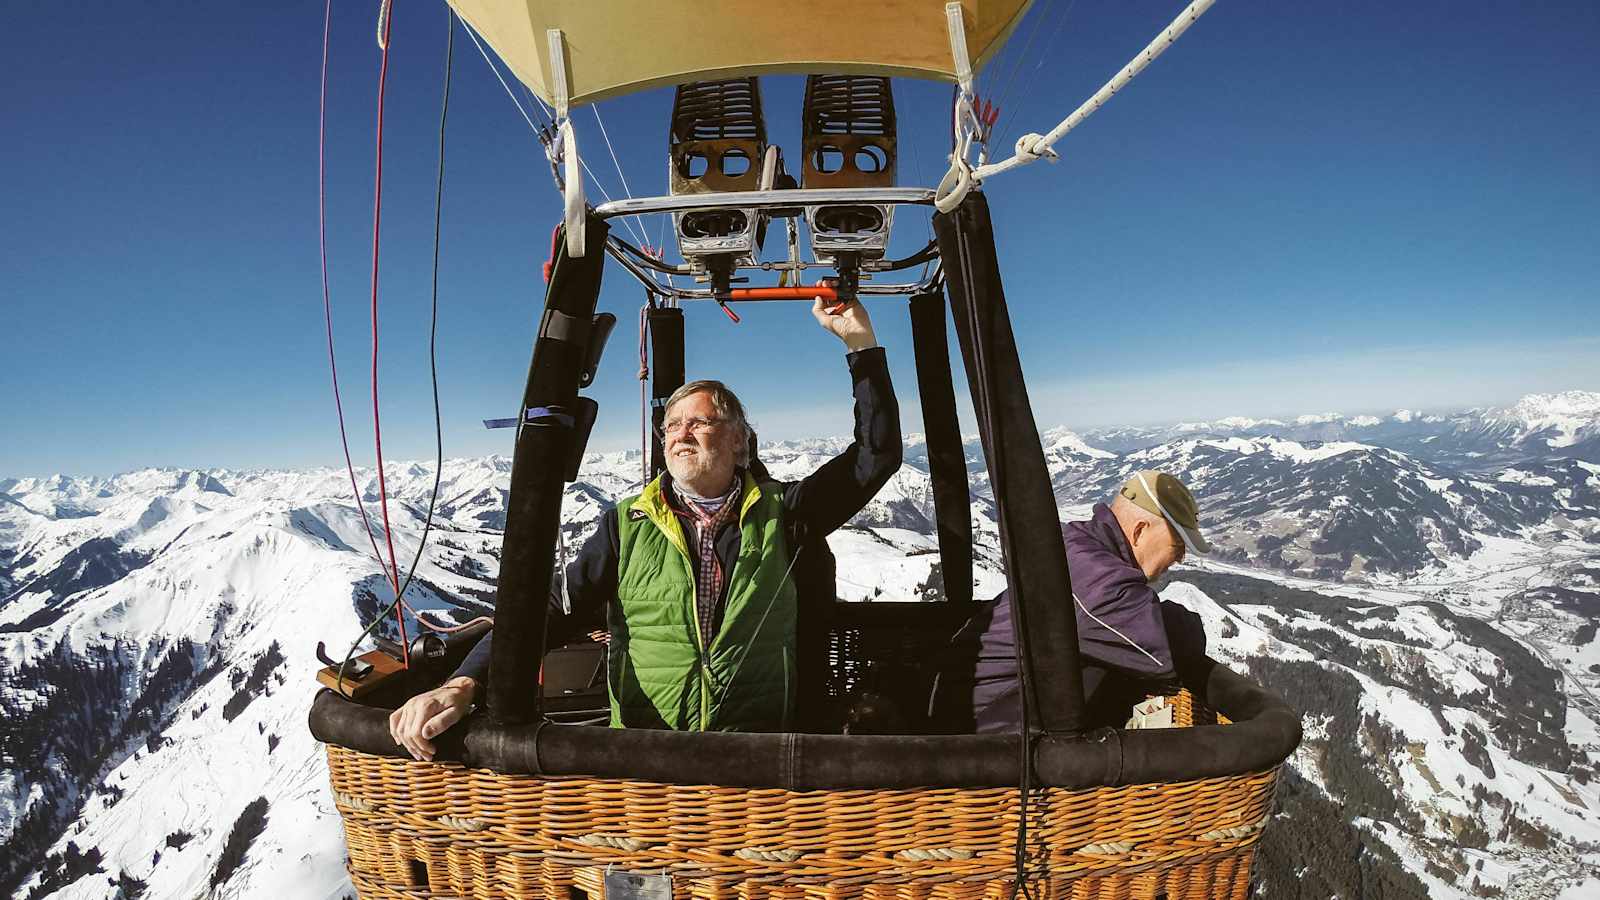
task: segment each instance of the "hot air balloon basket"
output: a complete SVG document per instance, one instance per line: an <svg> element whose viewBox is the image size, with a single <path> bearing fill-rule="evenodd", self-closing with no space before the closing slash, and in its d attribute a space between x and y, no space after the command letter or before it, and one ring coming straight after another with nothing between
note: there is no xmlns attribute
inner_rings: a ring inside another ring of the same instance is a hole
<svg viewBox="0 0 1600 900"><path fill-rule="evenodd" d="M351 881L362 898L535 898L565 900L1009 900L1016 892L1022 806L1017 787L897 789L795 790L656 783L626 779L522 775L372 755L330 743L327 752L334 802L345 823ZM1279 767L1234 776L1072 790L1052 787L1031 790L1021 856L1027 873L1025 895L1035 898L1244 898L1249 892L1251 863L1272 803ZM1171 698L1177 727L1228 722L1194 703L1186 691Z"/></svg>

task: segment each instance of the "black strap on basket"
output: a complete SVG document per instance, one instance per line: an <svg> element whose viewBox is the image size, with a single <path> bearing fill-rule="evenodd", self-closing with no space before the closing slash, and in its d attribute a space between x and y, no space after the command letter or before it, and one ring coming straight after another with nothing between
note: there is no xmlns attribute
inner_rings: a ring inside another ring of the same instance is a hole
<svg viewBox="0 0 1600 900"><path fill-rule="evenodd" d="M945 600L966 605L973 600L973 568L970 490L956 407L946 334L945 299L940 291L913 296L909 305L916 365L934 507Z"/></svg>
<svg viewBox="0 0 1600 900"><path fill-rule="evenodd" d="M986 197L974 190L953 213L935 215L934 222L946 275L950 302L990 474L1008 583L1024 702L1035 713L1038 730L1050 735L1076 735L1083 732L1083 698L1075 616L1065 553L1052 486L1029 401L1006 304Z"/></svg>
<svg viewBox="0 0 1600 900"><path fill-rule="evenodd" d="M648 311L648 330L651 342L651 421L651 478L658 476L665 467L665 458L660 432L664 421L666 400L685 383L685 328L682 310L677 308L653 308Z"/></svg>
<svg viewBox="0 0 1600 900"><path fill-rule="evenodd" d="M592 249L582 257L569 257L563 235L558 236L556 257L546 293L545 307L519 411L539 410L544 414L530 420L525 411L516 437L496 599L495 649L490 658L487 696L489 713L499 722L520 723L539 717L539 692L534 689L544 647L549 595L563 488L573 458L581 453L586 430L578 426L586 417L592 426L592 404L577 394L590 353L589 346L605 256L597 249L604 246L609 227L591 214L586 223L586 246Z"/></svg>
<svg viewBox="0 0 1600 900"><path fill-rule="evenodd" d="M949 296L986 457L999 523L1000 543L1005 563L1021 684L1022 724L1016 864L1016 892L1032 900L1030 858L1048 858L1031 851L1028 840L1030 819L1042 809L1034 793L1037 738L1041 736L1076 736L1083 732L1084 706L1074 607L1070 602L1071 586L1052 487L1028 397L1006 305L986 197L973 190L952 213L934 215L934 225L946 271Z"/></svg>

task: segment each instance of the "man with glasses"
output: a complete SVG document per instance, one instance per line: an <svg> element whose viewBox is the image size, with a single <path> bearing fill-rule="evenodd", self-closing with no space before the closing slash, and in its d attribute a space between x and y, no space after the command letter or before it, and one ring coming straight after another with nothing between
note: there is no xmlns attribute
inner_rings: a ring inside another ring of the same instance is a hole
<svg viewBox="0 0 1600 900"><path fill-rule="evenodd" d="M840 454L797 483L760 479L751 473L752 432L739 399L720 381L688 382L668 399L661 434L667 471L606 514L567 571L568 608L553 595L547 636L552 647L595 632L608 632L607 669L612 726L697 730L778 731L793 727L796 687L797 561L865 506L901 464L902 448L898 408L886 361L865 308L858 301L830 309L818 298L811 310L819 325L845 343L854 396L854 441ZM485 637L444 685L411 700L390 717L392 738L418 759L432 759L434 738L467 713L487 676L491 637Z"/></svg>
<svg viewBox="0 0 1600 900"><path fill-rule="evenodd" d="M1059 599L1075 605L1087 716L1091 725L1123 725L1130 706L1148 694L1159 694L1175 685L1178 670L1204 656L1206 638L1199 616L1180 605L1161 600L1152 584L1189 553L1203 554L1211 551L1199 528L1197 504L1187 487L1174 475L1155 471L1136 471L1109 502L1095 505L1090 520L1062 524L1073 596ZM1003 593L982 607L952 641L952 664L942 671L933 701L934 711L947 731L1016 732L1022 721L1020 684L1008 594ZM1130 728L1160 720L1158 705L1140 710Z"/></svg>

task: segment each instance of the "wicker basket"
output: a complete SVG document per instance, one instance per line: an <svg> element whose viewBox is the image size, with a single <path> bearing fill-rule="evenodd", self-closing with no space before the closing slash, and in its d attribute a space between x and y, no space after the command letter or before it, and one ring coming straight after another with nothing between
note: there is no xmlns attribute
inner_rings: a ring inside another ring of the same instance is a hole
<svg viewBox="0 0 1600 900"><path fill-rule="evenodd" d="M1300 718L1280 698L1213 663L1178 668L1186 691L1176 697L1178 728L1094 731L1085 718L1073 607L1053 490L1022 378L985 196L973 190L954 211L933 216L939 257L992 485L1024 689L1032 714L1029 735L929 734L938 729L926 712L939 644L965 612L955 604L850 604L822 611L809 601L797 625L799 732L780 734L691 733L552 724L533 690L545 641L545 611L565 481L573 480L597 405L580 395L610 328L595 314L605 253L571 256L559 235L522 408L546 413L517 434L496 606L497 656L486 686L492 716L473 716L439 738L439 762L406 760L388 733L386 705L405 699L373 696L360 705L326 690L312 702L309 727L327 745L331 782L348 837L351 878L364 898L523 898L605 900L999 900L1017 893L1019 862L1032 898L1243 898L1281 764L1300 742ZM930 457L943 578L963 581L970 571L969 491L950 379L944 304L935 291L913 299L921 325L913 328L925 418L951 453ZM587 247L605 245L609 225L593 210L584 224ZM863 717L881 734L834 734ZM682 379L681 320L677 332L674 366ZM396 694L426 688L409 678L397 682ZM898 716L857 716L864 704ZM637 876L636 890L607 888Z"/></svg>
<svg viewBox="0 0 1600 900"><path fill-rule="evenodd" d="M957 788L801 791L665 784L619 779L517 775L373 755L330 744L327 756L336 805L345 821L351 878L363 898L542 898L546 900L600 900L607 868L671 875L673 899L910 900L1010 897L1014 890L1019 798L1016 788ZM1073 790L1046 788L1035 790L1027 830L1031 890L1036 898L1242 898L1248 893L1252 857L1271 806L1277 767L1265 771L1181 782ZM1219 720L1183 693L1173 698L1180 727Z"/></svg>

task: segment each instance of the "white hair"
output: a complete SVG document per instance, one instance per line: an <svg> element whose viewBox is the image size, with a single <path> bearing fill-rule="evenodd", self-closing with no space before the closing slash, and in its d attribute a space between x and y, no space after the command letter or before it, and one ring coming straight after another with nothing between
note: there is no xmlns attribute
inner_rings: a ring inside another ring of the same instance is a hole
<svg viewBox="0 0 1600 900"><path fill-rule="evenodd" d="M712 405L721 419L735 429L739 439L736 461L739 466L749 465L749 444L753 431L748 422L743 405L734 393L723 383L717 380L703 379L689 382L676 389L669 397L663 411L664 418L669 415L672 407L682 400L697 393L709 393Z"/></svg>

